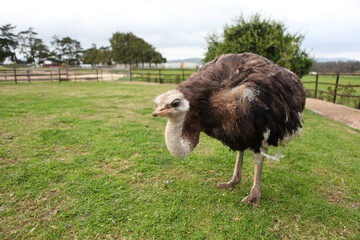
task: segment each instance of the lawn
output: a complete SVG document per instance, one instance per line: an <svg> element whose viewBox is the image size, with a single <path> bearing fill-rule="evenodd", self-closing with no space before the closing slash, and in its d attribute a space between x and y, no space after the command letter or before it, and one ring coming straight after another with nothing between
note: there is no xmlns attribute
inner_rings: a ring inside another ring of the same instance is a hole
<svg viewBox="0 0 360 240"><path fill-rule="evenodd" d="M236 155L219 142L204 135L200 135L200 144L186 159L176 159L168 153L164 140L165 119L153 118L151 114L154 108L153 99L157 94L176 87L173 85L150 86L103 82L82 83L78 82L49 83L0 83L0 239L230 239L360 239L360 153L359 148L360 132L337 122L328 120L307 110L304 114L304 137L293 140L286 148L272 149L271 154L279 150L285 157L278 162L266 160L264 166L261 204L258 208L241 204L241 199L247 195L252 185L253 163L250 152L246 152L244 161L243 180L238 186L230 190L216 189L216 184L231 177Z"/></svg>

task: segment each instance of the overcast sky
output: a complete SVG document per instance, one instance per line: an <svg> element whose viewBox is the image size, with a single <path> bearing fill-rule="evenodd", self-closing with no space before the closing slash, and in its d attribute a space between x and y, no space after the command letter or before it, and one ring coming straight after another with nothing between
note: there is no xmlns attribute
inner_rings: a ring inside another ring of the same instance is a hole
<svg viewBox="0 0 360 240"><path fill-rule="evenodd" d="M50 44L51 36L56 35L63 37L68 36L81 42L83 49L89 48L93 42L99 47L110 45L109 38L116 32L132 32L154 46L167 60L195 57L203 57L206 43L204 38L212 31L220 32L226 24L231 24L234 18L240 15L249 16L255 13L262 13L262 15L272 19L283 21L291 33L300 32L306 36L302 46L309 51L313 57L320 58L342 57L360 60L360 0L304 0L300 1L280 0L180 0L173 1L169 0L103 0L99 1L83 0L62 0L58 1L42 0L7 0L0 3L0 25L11 23L17 26L16 31L21 31L33 27L46 44Z"/></svg>

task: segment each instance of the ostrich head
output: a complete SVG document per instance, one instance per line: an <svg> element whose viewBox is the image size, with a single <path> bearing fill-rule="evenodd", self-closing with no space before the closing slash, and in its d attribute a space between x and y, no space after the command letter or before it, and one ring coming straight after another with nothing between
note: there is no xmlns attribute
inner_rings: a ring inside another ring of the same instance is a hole
<svg viewBox="0 0 360 240"><path fill-rule="evenodd" d="M158 106L157 108L152 114L154 117L159 116L161 116L169 118L177 118L183 116L185 116L186 112L190 109L189 103L184 97L182 93L176 90L172 90L156 97L156 98L154 102Z"/></svg>

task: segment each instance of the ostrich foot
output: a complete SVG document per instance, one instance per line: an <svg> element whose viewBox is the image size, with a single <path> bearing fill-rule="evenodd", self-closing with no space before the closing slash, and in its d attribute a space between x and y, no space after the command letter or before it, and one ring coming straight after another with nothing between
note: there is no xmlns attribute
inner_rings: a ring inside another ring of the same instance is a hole
<svg viewBox="0 0 360 240"><path fill-rule="evenodd" d="M227 189L233 187L241 181L241 175L243 160L243 151L239 151L237 155L234 171L233 175L230 181L222 183L219 183L216 187L216 188L221 189Z"/></svg>
<svg viewBox="0 0 360 240"><path fill-rule="evenodd" d="M216 187L216 188L221 189L226 189L236 186L236 184L237 184L241 181L239 180L237 181L232 181L221 183L219 183Z"/></svg>
<svg viewBox="0 0 360 240"><path fill-rule="evenodd" d="M243 198L241 202L246 204L250 204L251 203L254 207L258 207L258 206L260 202L261 195L261 191L260 191L253 189L252 189L250 193L247 197Z"/></svg>

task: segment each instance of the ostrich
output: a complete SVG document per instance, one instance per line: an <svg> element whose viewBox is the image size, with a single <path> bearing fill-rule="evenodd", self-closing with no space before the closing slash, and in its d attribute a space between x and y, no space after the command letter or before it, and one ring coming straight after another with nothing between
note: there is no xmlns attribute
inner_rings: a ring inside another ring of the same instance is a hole
<svg viewBox="0 0 360 240"><path fill-rule="evenodd" d="M223 55L208 63L178 86L176 90L171 90L155 98L156 109L152 115L166 117L168 121L166 126L165 137L167 148L172 155L179 158L184 158L195 148L199 141L199 132L204 132L211 137L217 139L234 151L238 151L233 175L230 181L218 184L216 188L230 188L240 183L243 159L243 152L247 149L252 150L255 163L253 186L248 196L242 199L243 203L252 204L258 207L261 196L261 177L264 158L277 158L266 154L270 146L283 146L295 136L300 135L302 128L301 114L304 108L306 97L305 89L297 76L289 70L278 66L271 61L259 55L249 53Z"/></svg>

